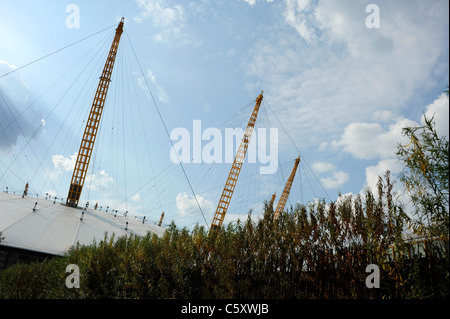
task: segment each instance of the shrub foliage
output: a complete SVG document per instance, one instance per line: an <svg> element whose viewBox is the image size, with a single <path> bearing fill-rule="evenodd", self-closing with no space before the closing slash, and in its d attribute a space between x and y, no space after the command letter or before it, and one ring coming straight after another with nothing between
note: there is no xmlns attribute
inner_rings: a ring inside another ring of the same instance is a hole
<svg viewBox="0 0 450 319"><path fill-rule="evenodd" d="M393 198L392 185L388 173L384 179L380 178L376 196L369 190L362 196L342 196L335 202L327 204L322 200L306 205L298 205L274 220L272 207L266 204L263 217L252 220L250 212L247 220L231 224L221 230L216 237L210 236L204 226L197 226L192 230L178 229L173 222L162 238L150 235L144 237L132 236L117 238L112 236L90 246L78 246L65 256L41 263L14 266L0 272L0 298L7 298L449 298L448 239L444 242L427 239L419 245L404 240L402 235L410 220ZM64 283L68 275L65 271L67 264L77 264L80 270L80 288L67 288ZM367 288L365 282L368 275L365 271L368 264L376 264L380 270L380 288Z"/></svg>

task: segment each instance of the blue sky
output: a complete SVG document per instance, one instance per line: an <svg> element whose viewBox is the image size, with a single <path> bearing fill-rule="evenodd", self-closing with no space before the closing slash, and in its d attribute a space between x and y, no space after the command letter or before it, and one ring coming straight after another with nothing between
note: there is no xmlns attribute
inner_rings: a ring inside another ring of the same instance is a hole
<svg viewBox="0 0 450 319"><path fill-rule="evenodd" d="M249 208L259 215L260 204L276 191L278 200L299 148L303 159L288 204L311 201L318 197L334 201L339 194L358 194L365 186L374 187L377 177L389 169L395 176L402 170L395 157L396 144L402 141L401 128L419 123L423 114L434 114L439 132L448 137L448 98L442 94L449 84L449 32L448 1L370 1L268 0L186 1L152 0L120 1L0 1L0 76L8 72L106 28L111 28L77 44L0 79L2 114L0 144L0 187L20 190L24 181L29 181L35 193L49 193L65 197L71 177L71 169L103 63L102 56L109 48L111 35L121 16L125 17L125 31L109 94L112 105L105 108L102 132L96 143L98 157L90 167L90 187L84 190L82 200L100 203L156 221L164 209L167 223L172 219L181 226L210 223L230 166L226 163L212 165L188 163L184 165L204 214L200 213L180 166L170 161L170 143L152 100L148 96L141 71L134 58L134 50L169 133L176 128L184 128L193 134L193 120L200 120L203 128L245 127L256 97L264 89L264 103L257 122L260 128L278 128L278 152L280 168L274 176L260 176L257 165L248 165L242 172L226 221L232 221L246 216ZM379 7L379 28L367 28L366 19L371 13L365 10L370 3ZM66 22L73 12L65 8L74 4L79 10L79 26L72 28ZM396 188L405 202L404 192L398 182Z"/></svg>

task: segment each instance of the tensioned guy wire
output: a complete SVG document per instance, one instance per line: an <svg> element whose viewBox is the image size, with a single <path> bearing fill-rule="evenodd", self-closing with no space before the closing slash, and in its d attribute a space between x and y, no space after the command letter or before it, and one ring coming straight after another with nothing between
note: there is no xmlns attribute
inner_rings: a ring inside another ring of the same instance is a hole
<svg viewBox="0 0 450 319"><path fill-rule="evenodd" d="M135 52L134 48L126 31L127 30L124 30L136 60L140 70L145 82L147 88L151 96L153 101L159 117L162 123L166 133L173 148L174 146L173 142L170 138L170 134L168 130L158 106L154 97L151 91L146 77L144 73L140 63ZM205 222L208 228L209 228L209 224L206 220L205 216L201 207L198 201L197 197L189 180L183 165L177 153L175 152L176 155L178 159L180 166L187 181L191 191L197 204Z"/></svg>
<svg viewBox="0 0 450 319"><path fill-rule="evenodd" d="M65 46L46 55L30 62L24 65L6 73L0 76L0 78L2 78L17 71L37 62L46 58L50 56L66 49L89 38L90 38L98 34L115 26L117 25L115 24L113 25L108 27L95 33L88 36L82 39Z"/></svg>

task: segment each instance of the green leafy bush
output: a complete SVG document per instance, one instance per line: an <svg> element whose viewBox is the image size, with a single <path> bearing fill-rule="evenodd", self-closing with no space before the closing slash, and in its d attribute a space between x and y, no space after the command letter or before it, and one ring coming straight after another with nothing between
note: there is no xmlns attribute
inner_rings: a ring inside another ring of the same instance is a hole
<svg viewBox="0 0 450 319"><path fill-rule="evenodd" d="M425 240L424 256L414 254L414 244L403 240L402 234L410 221L401 207L395 204L391 193L392 184L388 173L384 179L379 179L377 196L369 190L362 196L342 196L335 202L329 204L319 201L306 205L298 205L274 220L273 207L266 204L262 218L255 220L249 219L231 224L220 230L217 236L210 236L204 226L197 226L192 230L178 229L173 222L163 237L151 236L106 237L101 241L90 246L77 246L66 256L41 263L14 266L0 272L0 298L7 298L449 298L448 246L437 246L435 241ZM380 269L380 289L368 289L364 282L368 275L365 271L367 264L377 264ZM64 283L68 274L65 270L68 264L77 264L80 270L80 288L67 288Z"/></svg>

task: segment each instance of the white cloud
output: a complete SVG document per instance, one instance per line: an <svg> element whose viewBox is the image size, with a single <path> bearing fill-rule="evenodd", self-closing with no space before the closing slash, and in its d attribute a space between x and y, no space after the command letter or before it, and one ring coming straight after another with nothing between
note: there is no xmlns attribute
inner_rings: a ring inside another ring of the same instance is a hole
<svg viewBox="0 0 450 319"><path fill-rule="evenodd" d="M445 94L441 94L433 103L427 106L425 114L426 118L430 118L434 116L435 126L436 131L439 136L444 136L449 137L449 97ZM424 122L422 117L422 119L422 125Z"/></svg>
<svg viewBox="0 0 450 319"><path fill-rule="evenodd" d="M319 146L318 151L320 152L324 151L328 149L328 143L326 142L321 142Z"/></svg>
<svg viewBox="0 0 450 319"><path fill-rule="evenodd" d="M403 118L397 118L397 120L386 129L379 123L351 123L345 128L340 140L331 142L333 147L339 148L359 159L388 159L394 157L396 153L398 144L401 143L405 145L409 143L402 134L402 129L406 127L419 126L418 122ZM448 137L449 127L449 100L446 94L442 94L427 107L425 114L429 119L433 115L436 125L436 129L439 135L443 135Z"/></svg>
<svg viewBox="0 0 450 319"><path fill-rule="evenodd" d="M77 159L78 153L76 153L67 158L62 155L52 155L52 159L53 165L55 170L51 172L50 179L56 179L61 173L73 171ZM114 182L113 177L108 174L105 170L101 170L96 173L92 174L87 174L85 178L85 182L84 186L92 190L98 190L106 187Z"/></svg>
<svg viewBox="0 0 450 319"><path fill-rule="evenodd" d="M154 23L163 27L173 26L177 21L184 20L184 10L181 6L177 5L169 7L166 0L136 0L137 4L141 9L140 14L133 19L138 23L140 23L146 20L151 19L155 22Z"/></svg>
<svg viewBox="0 0 450 319"><path fill-rule="evenodd" d="M167 94L162 86L157 83L156 78L152 71L149 68L147 71L147 76L153 86L155 92L156 98L160 101L164 103L169 103L169 99ZM144 78L140 77L136 80L139 86L145 93L148 97L149 98L151 97L147 87L145 83ZM149 88L152 89L152 87Z"/></svg>
<svg viewBox="0 0 450 319"><path fill-rule="evenodd" d="M189 195L185 192L178 194L176 198L176 205L179 212L181 216L191 215L196 212L199 212L198 204L200 205L204 214L208 215L213 213L214 209L214 204L210 201L200 195L196 195L196 199L192 196Z"/></svg>
<svg viewBox="0 0 450 319"><path fill-rule="evenodd" d="M78 153L73 154L69 157L71 158L67 158L62 155L52 155L52 161L55 169L58 170L66 171L70 171L74 169Z"/></svg>
<svg viewBox="0 0 450 319"><path fill-rule="evenodd" d="M410 143L402 133L402 129L406 127L419 126L420 124L412 120L398 117L386 130L380 123L351 123L345 128L340 140L331 142L333 147L344 151L359 159L379 159L377 165L366 167L366 185L376 192L376 185L378 180L378 176L383 176L388 169L392 174L400 173L401 169L401 164L396 157L396 153L398 144L406 145ZM442 94L426 107L425 115L430 118L433 115L436 123L436 129L439 135L448 137L449 127L449 100L446 94ZM388 116L387 120L392 118L389 111L385 112L381 113ZM318 165L319 170L322 166Z"/></svg>
<svg viewBox="0 0 450 319"><path fill-rule="evenodd" d="M391 122L396 120L397 118L391 111L387 110L378 110L373 113L372 118L374 121L387 122Z"/></svg>
<svg viewBox="0 0 450 319"><path fill-rule="evenodd" d="M314 28L310 25L313 14L312 5L310 0L285 0L285 11L284 13L285 21L296 30L301 37L308 43L309 43L316 38Z"/></svg>
<svg viewBox="0 0 450 319"><path fill-rule="evenodd" d="M230 223L234 223L238 221L239 220L242 222L246 222L248 217L248 213L244 214L239 214L227 213L224 219L224 225L226 225ZM253 222L255 219L261 219L261 215L255 215L257 216L252 216ZM254 211L256 211L255 209Z"/></svg>
<svg viewBox="0 0 450 319"><path fill-rule="evenodd" d="M303 20L308 31L297 30L295 35L284 32L272 32L265 38L258 41L249 53L246 73L248 89L254 91L261 87L265 89L266 95L278 117L292 136L302 136L302 142L314 145L330 141L334 136L342 134L342 129L353 123L364 123L378 121L395 122L406 107L417 108L414 98L418 88L426 89L435 86L437 81L448 75L448 43L448 17L444 12L448 4L444 1L434 2L428 6L419 1L385 1L379 4L382 24L381 29L367 29L365 25L367 3L352 1L296 1L290 0L285 2L285 14L286 24L300 27ZM303 38L316 38L308 45L298 39L298 32L305 32ZM374 156L382 150L366 151L365 157ZM380 132L381 127L365 127Z"/></svg>
<svg viewBox="0 0 450 319"><path fill-rule="evenodd" d="M366 186L370 187L373 192L377 192L377 184L379 176L383 176L389 170L393 174L399 173L402 169L401 165L398 160L394 158L389 158L391 159L386 159L379 161L377 165L373 166L368 166L366 169Z"/></svg>
<svg viewBox="0 0 450 319"><path fill-rule="evenodd" d="M341 149L359 159L379 159L378 164L366 167L366 186L370 188L377 195L377 184L379 176L383 176L389 170L394 176L402 171L402 165L395 156L397 148L399 143L405 145L411 142L402 135L402 129L411 126L419 126L420 124L411 120L403 118L398 118L386 129L379 123L351 123L344 129L344 133L339 141L333 141L332 145ZM436 128L439 135L443 135L448 137L449 127L448 115L449 101L446 94L442 94L427 107L425 113L428 118L434 115L436 123ZM409 200L405 195L400 186L402 185L397 185L394 190L401 195L403 194L401 200L407 204ZM386 120L392 120L390 112L382 112L387 116ZM316 168L326 168L329 166L318 163ZM327 182L332 184L332 180L322 180L323 185Z"/></svg>
<svg viewBox="0 0 450 319"><path fill-rule="evenodd" d="M390 126L388 130L384 130L381 124L377 123L351 123L344 129L344 133L339 141L333 141L332 144L335 147L341 147L346 152L351 154L355 157L361 159L388 158L394 156L396 152L397 144L403 140L402 135L402 130L404 127L417 125L415 122L407 119L401 119Z"/></svg>
<svg viewBox="0 0 450 319"><path fill-rule="evenodd" d="M141 196L138 194L136 194L132 196L131 199L132 200L135 202L139 202L141 200Z"/></svg>
<svg viewBox="0 0 450 319"><path fill-rule="evenodd" d="M246 2L250 5L252 6L256 4L257 1L262 1L260 0L243 0ZM275 1L273 0L266 0L268 3Z"/></svg>
<svg viewBox="0 0 450 319"><path fill-rule="evenodd" d="M109 185L113 184L114 180L112 176L111 176L104 170L100 170L100 171L94 174L89 174L86 176L85 183L85 187L94 191L107 188Z"/></svg>
<svg viewBox="0 0 450 319"><path fill-rule="evenodd" d="M347 182L349 178L347 173L346 173L342 171L337 171L333 173L331 177L321 178L321 184L326 188L331 189L335 189L340 187Z"/></svg>
<svg viewBox="0 0 450 319"><path fill-rule="evenodd" d="M312 165L312 168L319 173L322 173L337 169L336 168L335 165L332 164L327 162L317 162Z"/></svg>
<svg viewBox="0 0 450 319"><path fill-rule="evenodd" d="M320 174L330 172L332 172L331 176L325 177L320 179L321 183L325 188L330 189L335 189L340 187L347 182L349 178L348 174L342 171L338 170L336 166L328 162L315 162L312 166L313 170Z"/></svg>
<svg viewBox="0 0 450 319"><path fill-rule="evenodd" d="M9 63L1 59L0 60L0 66L2 73L0 75L2 75L8 73L17 69L17 66Z"/></svg>
<svg viewBox="0 0 450 319"><path fill-rule="evenodd" d="M167 94L164 89L164 88L159 85L156 81L156 79L152 71L151 70L147 70L147 74L150 79L152 84L154 84L154 85L156 89L157 96L160 101L165 103L169 103L169 100Z"/></svg>
<svg viewBox="0 0 450 319"><path fill-rule="evenodd" d="M30 88L28 85L19 74L17 71L14 75L8 75L8 77L10 77L14 79L14 81L2 81L2 87L3 87L8 90L12 90L14 95L19 95L27 97L28 95L28 91ZM1 59L0 60L0 76L1 76L17 69L17 66L9 63ZM17 82L21 85L15 85L17 84L13 82Z"/></svg>
<svg viewBox="0 0 450 319"><path fill-rule="evenodd" d="M152 38L157 42L165 41L171 39L175 39L179 42L188 43L192 43L192 39L189 39L184 31L185 27L186 16L184 8L179 5L175 5L171 6L166 0L136 0L136 2L141 11L134 19L138 23L142 23L145 21L150 20L158 33Z"/></svg>
<svg viewBox="0 0 450 319"><path fill-rule="evenodd" d="M37 130L42 126L40 120L42 116L38 107L29 105L28 100L30 92L30 88L23 79L19 72L15 72L1 79L0 88L0 150L6 150L10 151L12 147L18 142L19 137L23 137L27 140L38 137ZM16 66L9 64L5 61L0 59L0 77L18 68ZM28 142L26 147L32 147ZM43 133L41 129L38 133Z"/></svg>
<svg viewBox="0 0 450 319"><path fill-rule="evenodd" d="M438 65L440 60L445 59L449 49L443 46L443 37L448 38L448 31L443 31L442 26L448 25L448 16L443 14L443 10L448 9L448 2L438 1L429 4L422 1L386 1L379 3L382 25L380 29L367 29L364 25L366 16L365 9L367 3L345 0L320 2L316 10L316 16L319 26L325 33L325 38L334 41L338 41L346 45L349 60L353 60L349 75L350 79L357 75L366 82L354 83L361 91L369 97L375 96L381 100L384 96L397 103L396 107L400 107L402 102L412 95L418 85L427 86L428 78L434 67Z"/></svg>

